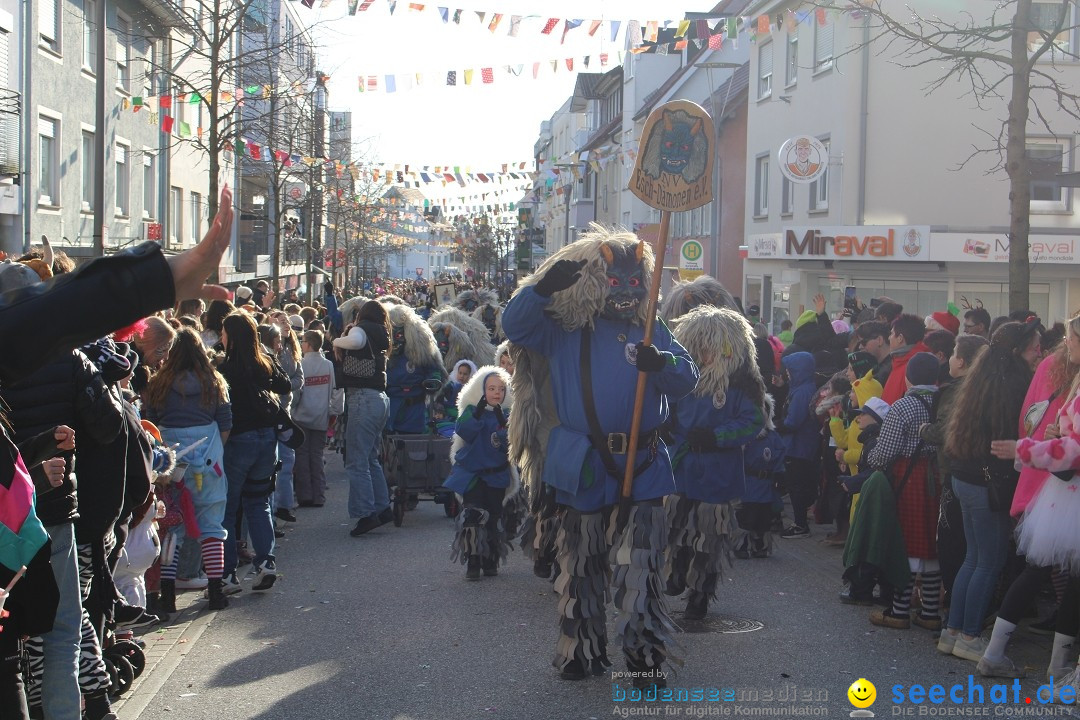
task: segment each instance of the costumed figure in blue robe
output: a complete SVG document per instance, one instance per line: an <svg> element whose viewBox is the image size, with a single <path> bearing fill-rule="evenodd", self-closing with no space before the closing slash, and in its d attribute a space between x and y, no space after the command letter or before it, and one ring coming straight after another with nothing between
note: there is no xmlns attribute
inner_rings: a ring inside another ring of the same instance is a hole
<svg viewBox="0 0 1080 720"><path fill-rule="evenodd" d="M642 344L653 258L652 249L630 232L612 232L595 225L578 241L559 250L522 284L503 312L503 328L511 344L515 414L510 430L511 463L517 464L535 496L544 483L554 488L561 524L556 538L560 627L554 663L564 679L575 680L602 673L611 663L607 656L606 611L609 583L618 615L616 627L627 665L640 687L664 683L657 673L670 656L673 628L660 581L667 530L662 498L675 490L670 461L658 431L669 415L669 401L691 393L699 376L694 362L661 322L656 323L651 345ZM639 371L648 373L636 457L626 457ZM618 533L615 510L627 461L633 464L632 505L626 530Z"/></svg>
<svg viewBox="0 0 1080 720"><path fill-rule="evenodd" d="M758 369L750 324L735 310L701 305L675 321L674 338L695 358L701 375L693 394L674 402L670 426L674 441L671 449L676 491L665 499L670 531L665 569L666 593L675 597L688 590L685 618L702 619L707 615L709 599L715 599L725 560L730 564L735 504L745 491L743 448L759 434L765 423L765 388Z"/></svg>
<svg viewBox="0 0 1080 720"><path fill-rule="evenodd" d="M746 488L736 518L740 532L734 552L735 556L742 559L770 557L773 546L773 539L771 531L774 508L781 498L778 488L782 485L786 452L786 443L776 429L774 421L775 403L772 395L766 395L766 420L764 428L744 449L746 477Z"/></svg>
<svg viewBox="0 0 1080 720"><path fill-rule="evenodd" d="M425 400L427 395L434 395L441 390L447 375L437 344L430 328L411 307L382 298L378 301L383 304L390 318L392 334L392 353L387 359L387 393L389 400L389 415L385 428L386 434L422 434L428 431L428 419Z"/></svg>
<svg viewBox="0 0 1080 720"><path fill-rule="evenodd" d="M490 365L482 368L466 383L458 396L458 417L451 449L452 471L443 486L462 496L462 510L457 519L457 531L452 547L452 559L467 565L466 578L473 581L483 576L496 576L499 563L504 561L511 546L509 536L504 525L503 507L517 492L518 474L508 461L508 422L512 405L511 376L501 369Z"/></svg>

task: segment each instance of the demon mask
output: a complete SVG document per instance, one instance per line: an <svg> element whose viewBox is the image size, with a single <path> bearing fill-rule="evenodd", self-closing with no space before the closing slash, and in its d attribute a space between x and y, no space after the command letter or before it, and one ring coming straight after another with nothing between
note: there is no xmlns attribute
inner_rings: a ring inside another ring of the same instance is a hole
<svg viewBox="0 0 1080 720"><path fill-rule="evenodd" d="M601 252L606 263L606 271L608 290L601 316L609 320L632 321L638 316L640 304L646 299L645 273L642 260L644 249L643 243L639 242L636 246L624 247L607 244L601 245Z"/></svg>

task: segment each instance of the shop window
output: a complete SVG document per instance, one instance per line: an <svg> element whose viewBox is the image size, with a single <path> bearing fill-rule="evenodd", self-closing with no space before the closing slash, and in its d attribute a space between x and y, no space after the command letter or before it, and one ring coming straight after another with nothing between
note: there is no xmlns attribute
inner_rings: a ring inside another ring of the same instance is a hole
<svg viewBox="0 0 1080 720"><path fill-rule="evenodd" d="M1009 304L1008 285L1003 283L984 283L956 282L954 303L962 308L983 306L992 318L1008 314ZM1052 320L1049 316L1050 285L1032 283L1029 287L1029 309L1037 314L1048 326Z"/></svg>

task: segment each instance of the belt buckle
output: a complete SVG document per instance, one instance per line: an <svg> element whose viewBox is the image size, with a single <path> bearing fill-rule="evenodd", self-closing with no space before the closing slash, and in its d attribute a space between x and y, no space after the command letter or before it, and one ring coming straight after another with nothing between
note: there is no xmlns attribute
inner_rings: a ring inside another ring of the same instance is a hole
<svg viewBox="0 0 1080 720"><path fill-rule="evenodd" d="M615 455L622 455L627 453L628 447L628 437L626 433L610 433L607 437L607 444L609 452Z"/></svg>

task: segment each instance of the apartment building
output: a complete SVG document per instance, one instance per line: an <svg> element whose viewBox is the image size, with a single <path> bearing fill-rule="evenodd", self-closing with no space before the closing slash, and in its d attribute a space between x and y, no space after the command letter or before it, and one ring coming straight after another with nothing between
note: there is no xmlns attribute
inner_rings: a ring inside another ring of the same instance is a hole
<svg viewBox="0 0 1080 720"><path fill-rule="evenodd" d="M750 59L750 90L746 158L748 173L745 216L746 252L744 298L762 306L762 316L777 326L783 318L797 316L820 291L829 298L830 307L840 307L845 287L854 286L862 299L886 294L920 316L945 308L950 301L961 307L983 305L993 316L1007 311L1009 185L996 153L972 155L974 149L990 147L1008 113L1007 98L974 98L962 84L948 83L928 94L927 86L944 72L942 63L903 68L902 46L866 46L871 18L771 0L761 0L747 8L747 15L787 18L779 28L773 23L767 36L758 35ZM1032 264L1031 309L1050 321L1068 317L1080 300L1078 229L1072 190L1052 182L1055 173L1074 170L1075 122L1056 109L1050 96L1035 94L1048 128L1032 112L1026 150L1033 164L1030 251ZM823 149L824 174L809 184L792 182L779 170L781 145L799 136L815 139ZM1074 87L1080 79L1080 66L1048 53L1043 61L1054 77ZM1061 3L1033 2L1033 21L1036 25L1055 15ZM994 5L964 7L977 25L987 20ZM1073 17L1059 42L1075 49L1078 31ZM931 11L931 3L919 1L912 9ZM932 13L960 12L936 4Z"/></svg>

